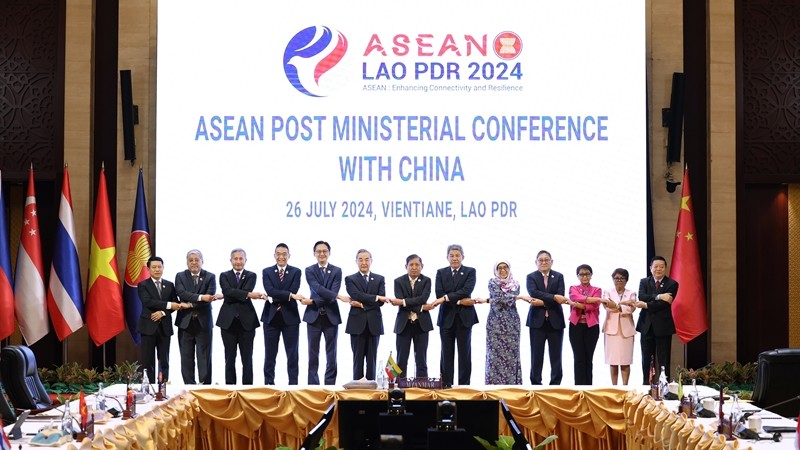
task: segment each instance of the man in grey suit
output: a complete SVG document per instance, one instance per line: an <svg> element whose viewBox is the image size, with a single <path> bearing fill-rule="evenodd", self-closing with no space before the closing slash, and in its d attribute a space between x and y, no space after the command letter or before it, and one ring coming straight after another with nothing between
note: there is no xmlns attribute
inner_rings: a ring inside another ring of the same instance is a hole
<svg viewBox="0 0 800 450"><path fill-rule="evenodd" d="M319 348L321 337L325 336L326 368L324 376L324 384L329 385L336 384L337 370L337 351L338 327L341 322L339 308L337 303L342 277L341 269L328 263L331 247L326 241L319 241L314 244L314 255L318 262L306 268L305 273L310 289L310 298L300 300L306 307L302 320L307 323L308 345L308 384L320 384L318 372L319 362Z"/></svg>
<svg viewBox="0 0 800 450"><path fill-rule="evenodd" d="M461 245L451 244L447 250L448 266L438 270L436 275L435 290L437 299L434 303L442 306L439 312L437 324L439 326L442 345L442 354L440 362L441 377L444 385L448 387L453 386L454 376L456 346L458 350L458 365L459 369L458 380L459 385L469 385L471 376L471 327L479 321L474 306L475 302L471 297L476 281L476 272L474 268L463 266L464 251Z"/></svg>
<svg viewBox="0 0 800 450"><path fill-rule="evenodd" d="M199 250L193 249L186 254L187 270L177 273L175 277L175 285L178 297L182 302L190 304L190 308L179 310L176 316L175 324L178 328L178 340L181 358L181 371L184 384L191 385L196 384L195 371L195 354L197 363L197 372L200 384L211 384L212 372L211 360L213 329L213 323L211 302L224 298L221 294L216 293L216 279L214 274L203 269L203 256Z"/></svg>
<svg viewBox="0 0 800 450"><path fill-rule="evenodd" d="M427 303L431 293L432 285L431 279L421 274L423 266L421 258L415 254L406 257L406 266L407 274L394 279L394 294L396 298L391 300L392 305L399 307L394 330L396 334L397 362L402 372L402 377L408 377L407 366L410 353L411 344L413 341L416 370L415 377L428 377L427 362L427 353L429 333L433 328L430 312L435 306Z"/></svg>
<svg viewBox="0 0 800 450"><path fill-rule="evenodd" d="M152 255L147 264L151 277L138 284L137 288L142 304L142 309L138 324L138 329L141 334L142 367L147 370L149 379L159 380L155 370L155 352L158 356L158 368L163 382L169 380L169 350L171 338L173 334L172 323L168 316L175 310L189 307L188 304L180 304L178 298L174 284L162 278L164 268L162 258Z"/></svg>
<svg viewBox="0 0 800 450"><path fill-rule="evenodd" d="M565 322L561 305L566 302L564 278L562 274L551 269L553 261L550 253L542 249L537 255L536 264L538 270L527 275L527 288L529 296L533 298L529 311L526 324L529 328L532 357L532 365L530 375L532 384L541 386L545 343L547 341L550 360L551 372L550 385L560 385L563 376L562 367L562 351Z"/></svg>
<svg viewBox="0 0 800 450"><path fill-rule="evenodd" d="M385 293L385 281L383 276L370 272L372 257L370 252L362 248L357 252L356 261L359 271L345 278L346 290L352 301L345 332L351 335L351 346L353 353L353 379L358 380L366 376L370 380L375 380L377 352L380 336L384 333L382 315L380 309L386 300ZM366 375L364 369L366 359Z"/></svg>

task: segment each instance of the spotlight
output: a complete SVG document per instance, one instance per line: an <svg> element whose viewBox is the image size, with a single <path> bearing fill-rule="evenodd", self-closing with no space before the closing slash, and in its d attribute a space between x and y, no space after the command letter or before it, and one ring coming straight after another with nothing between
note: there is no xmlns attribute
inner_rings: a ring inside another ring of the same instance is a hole
<svg viewBox="0 0 800 450"><path fill-rule="evenodd" d="M457 417L457 411L456 404L449 401L442 401L437 404L437 429L441 431L452 431L456 429Z"/></svg>
<svg viewBox="0 0 800 450"><path fill-rule="evenodd" d="M388 414L393 415L401 415L405 414L405 394L403 390L399 389L394 389L389 392L388 397Z"/></svg>

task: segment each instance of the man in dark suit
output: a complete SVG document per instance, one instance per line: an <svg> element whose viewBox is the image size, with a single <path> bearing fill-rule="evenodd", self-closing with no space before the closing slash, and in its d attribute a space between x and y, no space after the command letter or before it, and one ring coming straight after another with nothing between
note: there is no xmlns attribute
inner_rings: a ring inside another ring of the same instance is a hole
<svg viewBox="0 0 800 450"><path fill-rule="evenodd" d="M158 357L158 367L162 381L166 382L169 378L169 351L171 338L173 334L171 318L167 318L175 310L188 307L187 303L180 305L174 284L162 278L164 268L162 258L154 256L149 258L147 265L151 276L137 285L138 293L142 303L142 309L138 324L138 329L141 334L142 366L147 370L148 376L151 380L158 380L158 376L155 370L155 353Z"/></svg>
<svg viewBox="0 0 800 450"><path fill-rule="evenodd" d="M412 254L406 258L406 266L407 274L394 279L394 294L396 298L391 300L392 305L399 307L394 330L396 334L397 362L403 377L408 377L407 366L412 342L413 342L416 368L415 377L428 377L427 364L427 353L429 333L433 328L432 320L429 311L435 307L427 302L431 294L432 286L431 279L421 274L423 266L421 259L418 255Z"/></svg>
<svg viewBox="0 0 800 450"><path fill-rule="evenodd" d="M542 249L537 255L536 264L538 270L527 275L526 283L529 296L533 298L529 311L526 324L529 328L532 356L532 365L530 375L531 382L535 385L541 385L545 342L547 342L550 359L551 372L550 385L560 385L563 376L562 367L562 356L563 334L565 326L562 304L568 300L564 297L565 287L563 275L551 269L553 261L550 253Z"/></svg>
<svg viewBox="0 0 800 450"><path fill-rule="evenodd" d="M346 290L350 299L350 310L345 332L351 335L351 346L353 353L353 380L359 380L365 376L364 364L366 359L366 378L370 380L376 380L377 351L380 335L384 333L382 315L380 309L384 305L385 295L385 281L383 276L370 272L372 257L370 252L361 248L357 253L356 262L360 271L345 278Z"/></svg>
<svg viewBox="0 0 800 450"><path fill-rule="evenodd" d="M288 376L290 385L297 385L299 372L298 365L300 316L298 310L297 302L305 297L297 294L301 280L301 272L299 268L287 265L290 255L288 245L281 243L276 246L274 254L276 264L262 270L262 277L264 288L271 301L267 301L262 312L261 320L264 324L264 334L265 356L264 369L265 385L275 385L275 370L279 339L283 334L284 346L287 357Z"/></svg>
<svg viewBox="0 0 800 450"><path fill-rule="evenodd" d="M636 329L641 335L641 345L643 376L643 384L650 384L649 376L651 360L656 364L656 381L660 373L660 367L664 367L667 379L669 378L671 343L675 328L671 311L671 305L678 291L679 286L678 282L666 276L666 259L660 256L652 257L650 268L651 276L640 280L638 295L639 300L634 304L641 309Z"/></svg>
<svg viewBox="0 0 800 450"><path fill-rule="evenodd" d="M437 300L433 303L440 306L437 324L440 328L442 351L440 366L441 377L445 386L452 386L454 381L455 359L456 345L458 349L458 385L469 385L471 376L471 329L474 324L478 323L478 319L471 296L476 283L476 272L474 268L467 267L462 265L464 254L463 249L460 245L455 244L448 246L447 255L449 266L438 270L436 275L435 288Z"/></svg>
<svg viewBox="0 0 800 450"><path fill-rule="evenodd" d="M252 360L255 331L260 325L252 300L256 299L267 300L266 294L253 291L256 285L257 275L244 269L246 261L246 253L242 248L232 250L230 259L233 269L220 274L220 285L223 296L223 304L218 315L216 324L220 329L225 352L225 378L226 384L236 384L236 362L237 346L241 355L242 365L242 384L247 385L253 384L253 365Z"/></svg>
<svg viewBox="0 0 800 450"><path fill-rule="evenodd" d="M314 244L314 255L318 262L306 268L305 273L310 289L310 298L301 300L306 307L302 320L307 323L308 343L308 384L320 384L318 373L319 361L319 348L321 337L325 336L326 368L324 376L324 384L331 385L336 384L337 370L337 351L338 327L341 322L339 308L337 302L342 276L341 269L328 263L331 247L326 241L319 241Z"/></svg>
<svg viewBox="0 0 800 450"><path fill-rule="evenodd" d="M176 274L175 283L177 294L181 302L190 304L190 308L180 310L176 315L175 324L178 328L178 340L181 357L181 371L184 384L191 385L196 384L195 371L195 354L197 363L197 372L200 384L211 384L212 372L211 357L213 333L213 323L211 302L222 298L222 294L216 294L216 279L214 274L202 269L203 261L202 253L196 249L187 252L187 269Z"/></svg>

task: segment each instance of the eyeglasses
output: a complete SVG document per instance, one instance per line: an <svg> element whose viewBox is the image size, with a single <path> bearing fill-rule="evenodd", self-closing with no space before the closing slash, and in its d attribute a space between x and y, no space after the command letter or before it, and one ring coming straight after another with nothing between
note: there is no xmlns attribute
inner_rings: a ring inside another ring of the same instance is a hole
<svg viewBox="0 0 800 450"><path fill-rule="evenodd" d="M615 277L614 276L613 281L617 282L618 281L628 281L625 278Z"/></svg>
<svg viewBox="0 0 800 450"><path fill-rule="evenodd" d="M590 277L593 275L590 273L579 273L578 276L581 277Z"/></svg>
<svg viewBox="0 0 800 450"><path fill-rule="evenodd" d="M538 259L537 262L542 263L550 263L553 261L550 259Z"/></svg>
<svg viewBox="0 0 800 450"><path fill-rule="evenodd" d="M315 250L315 254L326 254L330 252L327 250Z"/></svg>

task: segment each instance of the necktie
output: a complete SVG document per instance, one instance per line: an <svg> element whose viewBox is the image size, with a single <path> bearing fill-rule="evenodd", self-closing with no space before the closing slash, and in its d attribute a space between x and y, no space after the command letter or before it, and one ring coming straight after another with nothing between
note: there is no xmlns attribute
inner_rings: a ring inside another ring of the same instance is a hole
<svg viewBox="0 0 800 450"><path fill-rule="evenodd" d="M367 274L366 274L362 276L364 280L365 286L368 286L369 278Z"/></svg>
<svg viewBox="0 0 800 450"><path fill-rule="evenodd" d="M322 278L323 284L326 280L326 272L325 267L320 267L322 276Z"/></svg>
<svg viewBox="0 0 800 450"><path fill-rule="evenodd" d="M157 280L155 283L157 290L159 294L160 295L162 291L162 285L160 280Z"/></svg>
<svg viewBox="0 0 800 450"><path fill-rule="evenodd" d="M240 280L241 274L240 272L236 272L236 278L237 284Z"/></svg>
<svg viewBox="0 0 800 450"><path fill-rule="evenodd" d="M547 289L548 283L548 275L543 274L543 281L545 289ZM546 309L545 311L545 318L547 318L549 317L549 313Z"/></svg>
<svg viewBox="0 0 800 450"><path fill-rule="evenodd" d="M285 269L280 269L279 272L279 279L281 282L285 279L284 278Z"/></svg>
<svg viewBox="0 0 800 450"><path fill-rule="evenodd" d="M455 282L456 274L457 274L457 270L452 270L452 274L451 275L454 282Z"/></svg>
<svg viewBox="0 0 800 450"><path fill-rule="evenodd" d="M194 286L197 286L199 283L199 275L195 274L192 275L193 281Z"/></svg>
<svg viewBox="0 0 800 450"><path fill-rule="evenodd" d="M410 311L408 316L410 322L414 323L417 321L418 317L416 312L412 311ZM416 281L416 279L411 279L410 282L411 287L412 291L412 295L413 295L413 291Z"/></svg>

